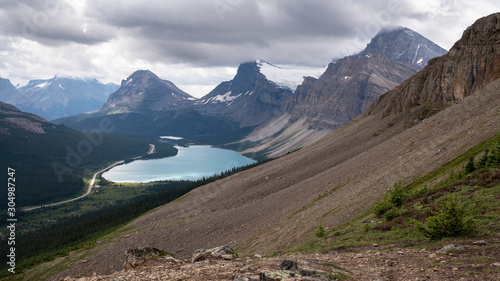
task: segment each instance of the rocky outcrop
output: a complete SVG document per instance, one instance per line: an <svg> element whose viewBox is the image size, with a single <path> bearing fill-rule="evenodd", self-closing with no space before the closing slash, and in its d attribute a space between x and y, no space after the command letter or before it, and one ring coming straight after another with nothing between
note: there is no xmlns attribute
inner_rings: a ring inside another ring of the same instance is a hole
<svg viewBox="0 0 500 281"><path fill-rule="evenodd" d="M127 249L124 254L125 254L125 261L122 269L132 269L140 265L144 264L148 261L154 258L167 257L172 260L174 260L173 255L169 253L159 249L150 247L143 248L139 248ZM181 260L177 262L182 263Z"/></svg>
<svg viewBox="0 0 500 281"><path fill-rule="evenodd" d="M425 118L426 114L422 115L416 112L421 112L427 107L436 112L449 105L458 102L480 90L500 77L500 12L478 20L464 32L462 37L452 48L448 54L430 61L427 67L411 78L378 99L367 111L365 115L373 115L383 111L384 116L400 113L415 112L414 121Z"/></svg>
<svg viewBox="0 0 500 281"><path fill-rule="evenodd" d="M265 271L260 273L260 281L274 281L289 280L292 278L297 281L327 281L332 280L329 276L332 274L329 272L310 267L304 266L299 266L296 261L288 260L283 260L279 266L279 270L271 270Z"/></svg>
<svg viewBox="0 0 500 281"><path fill-rule="evenodd" d="M231 247L227 246L220 246L215 248L209 249L200 249L195 251L193 255L191 260L192 262L193 263L210 259L215 259L232 260L237 257L236 253Z"/></svg>

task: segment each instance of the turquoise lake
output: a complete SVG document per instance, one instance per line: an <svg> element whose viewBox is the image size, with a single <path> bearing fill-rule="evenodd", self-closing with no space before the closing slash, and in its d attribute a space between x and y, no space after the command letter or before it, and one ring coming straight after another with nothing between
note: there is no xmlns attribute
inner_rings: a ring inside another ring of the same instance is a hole
<svg viewBox="0 0 500 281"><path fill-rule="evenodd" d="M255 163L256 161L246 157L235 151L216 148L209 146L201 146L177 147L179 153L173 157L159 159L145 160L140 160L115 167L103 174L103 177L114 182L146 182L172 180L197 180L205 177L209 177L231 169L236 167L240 167Z"/></svg>

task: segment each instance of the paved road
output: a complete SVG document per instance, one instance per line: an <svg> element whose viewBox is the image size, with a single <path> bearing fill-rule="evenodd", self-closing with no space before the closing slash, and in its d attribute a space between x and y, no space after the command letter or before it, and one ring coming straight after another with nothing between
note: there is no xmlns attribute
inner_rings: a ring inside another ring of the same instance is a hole
<svg viewBox="0 0 500 281"><path fill-rule="evenodd" d="M113 167L124 163L125 161L126 160L121 160L99 171L94 174L92 179L85 194L75 198L66 200L60 202L43 205L39 206L35 206L25 207L21 208L22 211L30 211L42 208L43 207L48 207L55 206L78 200L83 198L89 195L91 192L95 182L97 175ZM151 154L154 153L155 149L155 145L154 144L150 144L150 148L147 154ZM143 156L138 156L140 157L133 158L136 159L140 158Z"/></svg>
<svg viewBox="0 0 500 281"><path fill-rule="evenodd" d="M47 207L59 205L78 200L83 198L89 195L91 191L94 186L95 180L98 174L99 174L117 165L125 163L124 162L124 160L121 160L99 171L94 174L92 180L91 180L86 193L85 194L75 198L66 200L60 202L48 204L40 206L34 206L21 208L22 211L30 211L42 208L43 207Z"/></svg>

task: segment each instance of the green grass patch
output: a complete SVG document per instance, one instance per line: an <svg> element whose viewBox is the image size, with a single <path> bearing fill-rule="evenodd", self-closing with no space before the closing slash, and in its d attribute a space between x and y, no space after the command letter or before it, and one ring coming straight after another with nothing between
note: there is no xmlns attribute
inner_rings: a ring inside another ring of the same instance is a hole
<svg viewBox="0 0 500 281"><path fill-rule="evenodd" d="M406 186L398 182L393 187L380 202L375 205L372 210L362 215L349 223L326 232L323 238L316 237L311 233L312 238L309 242L299 247L288 250L292 252L327 252L331 250L346 249L376 244L383 245L390 245L427 247L435 242L427 237L438 238L443 236L472 235L483 237L500 232L500 166L483 165L479 163L496 163L483 159L485 154L496 158L494 150L500 146L500 134L497 135L473 148L443 166ZM425 235L414 225L419 223L423 226L429 220L447 221L445 209L452 210L453 216L457 215L462 221L470 229L451 234L439 235ZM465 165L471 162L471 156L474 160L474 171L465 172Z"/></svg>

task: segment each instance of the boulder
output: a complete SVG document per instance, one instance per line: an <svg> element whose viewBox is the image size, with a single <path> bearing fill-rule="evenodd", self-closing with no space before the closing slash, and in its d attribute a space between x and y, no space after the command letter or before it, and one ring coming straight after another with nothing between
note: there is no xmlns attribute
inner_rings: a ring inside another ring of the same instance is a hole
<svg viewBox="0 0 500 281"><path fill-rule="evenodd" d="M154 257L161 257L166 256L173 257L173 255L169 253L159 249L150 247L143 248L139 248L127 249L124 254L125 254L125 261L122 269L131 269L136 267L144 263Z"/></svg>
<svg viewBox="0 0 500 281"><path fill-rule="evenodd" d="M235 250L228 246L220 246L215 248L209 249L200 249L195 251L192 257L192 263L209 259L221 259L230 260L229 256L232 256L233 258L237 257Z"/></svg>

